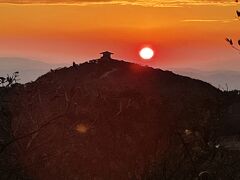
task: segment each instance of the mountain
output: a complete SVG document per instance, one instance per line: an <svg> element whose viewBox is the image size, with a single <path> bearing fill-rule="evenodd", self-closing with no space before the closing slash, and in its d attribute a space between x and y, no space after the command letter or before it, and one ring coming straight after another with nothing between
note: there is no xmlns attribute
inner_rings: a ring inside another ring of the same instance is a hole
<svg viewBox="0 0 240 180"><path fill-rule="evenodd" d="M50 64L39 61L36 61L23 58L11 57L0 57L0 78L1 76L5 77L8 73L9 75L14 72L19 71L20 73L20 83L25 83L30 82L35 80L40 76L55 68L66 66L66 64ZM217 71L204 71L196 69L184 68L180 68L176 69L172 69L172 71L178 74L190 77L195 79L199 79L203 81L207 82L218 88L222 89L223 90L229 90L240 89L240 85L239 81L240 77L240 72L236 71L219 70Z"/></svg>
<svg viewBox="0 0 240 180"><path fill-rule="evenodd" d="M23 58L11 57L0 57L0 76L1 76L5 77L8 73L10 75L14 72L19 71L20 75L20 83L25 83L36 80L39 76L44 74L51 70L52 69L59 67L64 66L63 64L50 64L38 61L31 60Z"/></svg>
<svg viewBox="0 0 240 180"><path fill-rule="evenodd" d="M173 71L178 74L188 76L196 79L200 79L213 85L218 88L222 89L223 90L238 90L240 89L240 85L239 81L240 77L240 72L238 71L229 71L225 70L211 71L203 71L195 69L174 69Z"/></svg>
<svg viewBox="0 0 240 180"><path fill-rule="evenodd" d="M229 166L224 169L223 163L233 164L240 159L238 151L232 151L219 144L219 139L225 134L222 130L226 111L230 105L239 100L238 92L223 92L209 84L204 82L175 74L169 71L165 71L109 58L101 58L78 65L74 63L73 66L50 71L33 82L22 85L16 84L9 88L0 88L0 173L1 179L38 179L42 180L63 179L73 180L78 179L167 179L190 180L205 176L225 179L229 179L229 171L232 177L239 177L239 165Z"/></svg>

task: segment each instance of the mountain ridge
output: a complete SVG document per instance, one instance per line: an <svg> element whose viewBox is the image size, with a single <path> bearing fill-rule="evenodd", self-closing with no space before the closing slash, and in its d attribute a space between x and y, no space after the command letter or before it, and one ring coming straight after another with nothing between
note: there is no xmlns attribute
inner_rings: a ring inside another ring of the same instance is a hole
<svg viewBox="0 0 240 180"><path fill-rule="evenodd" d="M0 118L0 123L9 122L10 134L0 134L1 138L6 140L2 143L3 150L0 154L0 158L6 158L8 167L18 170L16 175L36 179L74 179L160 179L165 168L164 161L168 162L168 169L177 169L173 175L170 170L165 172L168 177L172 176L173 179L191 179L198 176L202 169L208 169L212 175L224 178L224 174L219 168L218 164L208 164L201 158L208 158L215 148L215 144L221 132L222 113L225 101L224 92L205 82L177 75L169 71L165 71L118 60L101 58L80 64L73 63L71 67L52 70L35 81L23 85L15 84L12 88L0 88L0 96L3 100L0 109L5 109ZM17 154L16 159L12 161L8 159L9 153ZM8 170L1 177L9 177ZM179 163L183 163L181 167L177 167ZM216 162L220 159L216 155ZM10 139L11 144L7 145Z"/></svg>
<svg viewBox="0 0 240 180"><path fill-rule="evenodd" d="M0 76L1 76L5 77L8 73L10 75L14 72L18 71L20 74L20 83L25 83L30 82L35 80L41 75L46 73L51 69L63 66L66 66L63 64L49 64L41 61L37 61L30 59L15 57L0 57Z"/></svg>

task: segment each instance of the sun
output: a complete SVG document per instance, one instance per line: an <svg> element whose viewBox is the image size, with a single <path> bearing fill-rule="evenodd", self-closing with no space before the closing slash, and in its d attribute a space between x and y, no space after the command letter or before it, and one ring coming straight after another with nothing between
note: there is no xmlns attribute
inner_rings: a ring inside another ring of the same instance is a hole
<svg viewBox="0 0 240 180"><path fill-rule="evenodd" d="M154 52L151 48L147 47L143 47L145 48L142 48L139 52L140 57L145 60L149 60L154 56Z"/></svg>

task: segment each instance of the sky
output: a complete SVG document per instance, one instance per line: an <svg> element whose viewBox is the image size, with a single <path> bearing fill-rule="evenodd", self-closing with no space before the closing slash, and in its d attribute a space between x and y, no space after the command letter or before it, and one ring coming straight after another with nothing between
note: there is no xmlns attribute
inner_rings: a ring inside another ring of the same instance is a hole
<svg viewBox="0 0 240 180"><path fill-rule="evenodd" d="M49 63L69 63L73 61L80 63L90 59L98 58L100 52L107 50L114 52L114 58L121 59L160 68L194 68L202 70L240 70L240 54L228 45L225 41L225 37L231 37L236 41L240 35L240 24L239 20L236 16L236 10L240 8L240 4L233 1L217 0L130 0L123 1L117 0L86 0L82 1L78 0L0 0L0 57L19 57L37 60ZM148 61L143 61L138 54L139 50L146 45L152 48L155 52L154 58Z"/></svg>

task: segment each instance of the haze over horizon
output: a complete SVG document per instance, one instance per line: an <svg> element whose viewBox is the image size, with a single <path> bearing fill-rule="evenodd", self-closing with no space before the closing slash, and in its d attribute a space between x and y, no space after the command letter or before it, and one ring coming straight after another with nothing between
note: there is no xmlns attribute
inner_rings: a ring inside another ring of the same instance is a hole
<svg viewBox="0 0 240 180"><path fill-rule="evenodd" d="M39 61L21 58L11 57L0 57L0 76L4 77L8 74L10 75L16 71L20 72L20 83L27 83L33 81L50 71L50 69L55 69L72 66L72 62L70 63L56 64L46 63ZM226 70L214 70L210 71L204 70L200 70L196 68L177 68L165 67L167 68L159 67L163 70L168 70L172 71L177 74L190 77L192 78L201 80L207 82L220 89L225 90L233 90L240 89L240 85L239 81L240 77L240 71ZM82 62L75 61L77 64ZM123 60L128 61L127 58ZM89 58L84 61L90 60Z"/></svg>

